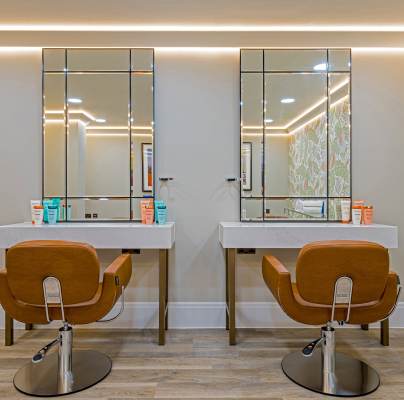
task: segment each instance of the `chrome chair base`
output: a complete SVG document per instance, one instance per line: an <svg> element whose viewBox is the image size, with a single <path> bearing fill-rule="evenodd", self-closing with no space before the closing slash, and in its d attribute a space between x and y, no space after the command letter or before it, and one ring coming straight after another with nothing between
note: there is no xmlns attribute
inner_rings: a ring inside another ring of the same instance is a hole
<svg viewBox="0 0 404 400"><path fill-rule="evenodd" d="M96 351L73 351L72 358L72 378L70 384L62 388L58 381L58 365L59 359L57 351L46 356L42 362L38 363L29 362L19 370L14 377L14 385L16 389L25 394L35 396L59 396L77 392L93 386L102 380L110 373L112 366L112 360L106 355Z"/></svg>
<svg viewBox="0 0 404 400"><path fill-rule="evenodd" d="M373 392L380 386L380 380L378 374L374 369L363 362L340 353L336 353L335 373L323 376L322 356L321 349L316 349L311 357L304 357L301 351L292 353L286 356L282 362L282 369L286 376L295 383L303 387L318 393L342 397L351 397L362 396Z"/></svg>

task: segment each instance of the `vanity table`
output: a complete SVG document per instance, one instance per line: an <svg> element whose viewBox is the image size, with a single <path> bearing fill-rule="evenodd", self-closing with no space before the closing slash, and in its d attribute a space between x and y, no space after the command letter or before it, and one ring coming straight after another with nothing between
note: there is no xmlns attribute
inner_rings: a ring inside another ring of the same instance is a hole
<svg viewBox="0 0 404 400"><path fill-rule="evenodd" d="M248 249L301 248L307 243L324 240L359 240L375 242L387 248L392 249L398 247L398 230L396 226L381 225L377 224L355 226L351 224L333 223L260 223L234 222L221 222L219 226L219 240L226 253L226 303L227 307L226 322L226 327L229 331L229 344L236 345L236 317L235 274L237 249ZM384 346L389 344L388 326L388 319L381 323L381 342Z"/></svg>
<svg viewBox="0 0 404 400"><path fill-rule="evenodd" d="M165 345L165 331L167 327L168 279L168 252L173 247L175 239L175 225L172 221L163 225L146 225L138 223L59 223L55 225L42 225L36 226L29 223L22 223L4 226L0 226L0 248L5 250L20 242L30 240L62 240L88 243L97 249L119 249L123 252L129 252L136 249L157 249L159 253L159 314L158 341L159 345ZM5 319L5 346L13 345L13 320L6 314Z"/></svg>

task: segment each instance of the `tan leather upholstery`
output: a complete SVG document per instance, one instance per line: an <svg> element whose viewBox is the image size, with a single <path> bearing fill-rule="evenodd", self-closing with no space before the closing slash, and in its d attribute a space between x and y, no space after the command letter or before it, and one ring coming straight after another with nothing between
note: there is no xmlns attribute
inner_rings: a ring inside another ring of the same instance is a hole
<svg viewBox="0 0 404 400"><path fill-rule="evenodd" d="M66 320L71 324L85 324L97 321L106 315L112 308L121 295L122 287L126 287L130 279L132 272L131 258L129 254L121 255L105 270L102 283L99 283L100 264L94 248L86 244L62 241L30 241L21 243L9 249L6 256L6 268L0 269L0 302L5 310L12 318L25 323L43 324L47 322L45 313L42 280L49 276L58 278L61 284ZM62 320L59 305L50 305L50 320Z"/></svg>
<svg viewBox="0 0 404 400"><path fill-rule="evenodd" d="M379 321L387 317L395 304L397 293L398 276L393 272L389 272L389 260L387 250L381 246L373 243L354 241L326 241L313 243L303 247L299 254L296 267L296 283L292 283L290 273L279 260L270 255L263 258L262 269L264 280L286 314L296 321L310 325L321 325L330 322L335 280L342 276L349 276L353 281L352 307L349 323L354 324L366 324ZM336 320L346 320L346 305L339 305L334 316Z"/></svg>

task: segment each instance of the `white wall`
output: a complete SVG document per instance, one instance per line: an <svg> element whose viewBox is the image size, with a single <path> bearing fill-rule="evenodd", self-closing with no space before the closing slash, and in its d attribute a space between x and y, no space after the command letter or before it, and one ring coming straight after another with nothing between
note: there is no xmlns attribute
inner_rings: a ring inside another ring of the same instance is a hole
<svg viewBox="0 0 404 400"><path fill-rule="evenodd" d="M10 52L0 52L0 223L5 224L30 219L29 199L39 199L41 195L41 145L42 141L41 130L42 116L41 99L42 95L41 70L41 52L37 50L22 53Z"/></svg>
<svg viewBox="0 0 404 400"><path fill-rule="evenodd" d="M210 52L160 50L156 52L156 135L157 175L173 176L175 180L158 188L158 195L168 201L170 217L177 222L177 241L170 257L170 301L190 303L191 313L195 302L216 302L220 308L224 299L224 258L218 242L217 224L221 220L237 220L239 200L237 185L224 183L225 176L238 174L239 119L238 114L238 53L234 50ZM404 229L404 215L401 208L404 203L404 190L402 186L404 135L404 95L403 88L404 52L388 52L382 53L353 51L353 193L355 198L363 198L374 203L376 222L397 224L401 233ZM41 96L40 53L11 53L1 52L0 57L0 119L1 123L0 150L0 224L16 222L29 219L29 200L41 196ZM273 300L261 279L260 260L264 252L260 251L254 256L239 256L237 272L237 299L242 302L269 302ZM148 302L157 300L157 253L150 251L134 257L134 276L127 298L128 302ZM404 275L404 249L391 251L394 269ZM292 270L297 251L278 250L275 252ZM104 266L118 253L105 251L100 253Z"/></svg>
<svg viewBox="0 0 404 400"><path fill-rule="evenodd" d="M164 50L156 52L156 89L156 160L157 176L172 176L175 180L159 187L158 196L167 200L170 218L176 220L176 241L175 248L171 256L171 268L169 276L171 301L222 301L224 297L224 257L218 241L218 220L237 220L239 197L237 185L225 183L225 176L238 174L239 156L239 92L238 51L234 50L221 53L201 53L197 51L181 52Z"/></svg>

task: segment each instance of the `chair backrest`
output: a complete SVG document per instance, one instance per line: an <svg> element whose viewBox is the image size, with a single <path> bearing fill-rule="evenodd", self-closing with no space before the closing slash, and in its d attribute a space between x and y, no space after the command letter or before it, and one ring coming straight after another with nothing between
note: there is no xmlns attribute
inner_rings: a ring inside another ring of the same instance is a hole
<svg viewBox="0 0 404 400"><path fill-rule="evenodd" d="M12 247L7 251L6 258L7 279L11 292L17 300L33 305L44 305L43 280L48 277L54 277L58 279L61 286L64 305L81 303L92 299L98 290L100 265L94 248L84 243L61 241L44 241L40 240L23 242Z"/></svg>
<svg viewBox="0 0 404 400"><path fill-rule="evenodd" d="M385 288L389 269L389 257L387 249L380 245L373 243L361 241L324 241L309 244L303 247L299 254L296 267L296 281L297 289L301 297L308 302L331 305L333 301L334 289L336 280L343 276L349 277L353 280L352 304L362 304L379 300Z"/></svg>

